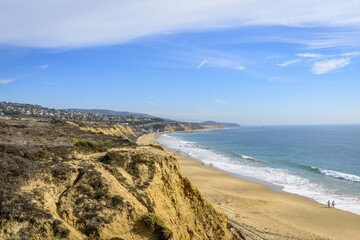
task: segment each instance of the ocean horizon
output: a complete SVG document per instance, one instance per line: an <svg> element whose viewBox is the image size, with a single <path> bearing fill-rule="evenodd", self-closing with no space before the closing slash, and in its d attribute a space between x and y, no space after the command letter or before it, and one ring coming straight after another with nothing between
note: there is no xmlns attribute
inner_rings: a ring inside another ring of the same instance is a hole
<svg viewBox="0 0 360 240"><path fill-rule="evenodd" d="M264 182L278 189L310 198L325 205L328 200L335 201L337 208L355 213L360 215L360 125L355 124L341 125L336 125L303 125L271 126L246 126L198 132L175 133L160 135L157 140L161 144L192 158L237 176L256 181Z"/></svg>

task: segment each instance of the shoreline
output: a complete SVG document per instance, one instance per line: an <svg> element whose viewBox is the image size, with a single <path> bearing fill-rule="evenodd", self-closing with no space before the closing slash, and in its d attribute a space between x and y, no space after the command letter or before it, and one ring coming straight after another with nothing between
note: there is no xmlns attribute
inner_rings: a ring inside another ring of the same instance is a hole
<svg viewBox="0 0 360 240"><path fill-rule="evenodd" d="M335 208L328 208L312 199L299 195L286 192L280 189L274 189L266 184L223 171L214 167L202 165L200 161L182 155L163 146L167 153L173 155L177 158L182 174L188 178L212 203L224 212L232 223L240 227L245 233L249 231L249 237L254 234L262 239L360 239L360 216L353 213ZM138 144L160 144L155 140L160 133L153 133L139 137Z"/></svg>
<svg viewBox="0 0 360 240"><path fill-rule="evenodd" d="M236 177L253 182L268 186L275 191L289 193L308 198L309 200L317 202L321 204L327 204L327 201L335 199L338 203L337 207L344 211L350 212L360 216L359 201L355 201L355 197L349 197L330 193L331 189L327 191L316 191L317 187L321 188L321 184L314 182L315 186L310 187L306 184L299 185L289 183L286 179L290 177L300 178L300 180L306 180L310 184L309 180L302 176L298 177L295 173L284 172L289 176L285 176L282 178L277 178L277 169L282 175L283 171L282 168L270 167L276 171L268 175L266 171L257 171L257 169L247 169L244 174L239 170L235 163L234 168L222 163L222 161L218 161L219 158L226 157L225 162L231 164L231 158L226 155L205 147L204 150L202 147L198 148L209 152L198 155L196 151L192 152L193 148L187 149L187 147L183 148L184 143L181 144L182 140L177 137L174 138L180 142L172 146L172 142L168 147L170 151L178 152L185 157L189 157L197 161L202 162L205 164L211 164L212 167ZM159 137L157 139L158 144L168 145L167 141L161 141ZM244 158L249 158L255 161L262 161L246 156ZM259 177L259 173L263 173L266 175ZM189 155L190 152L195 154L194 157ZM313 167L315 169L322 169ZM244 157L240 154L241 157ZM299 179L297 179L298 183Z"/></svg>
<svg viewBox="0 0 360 240"><path fill-rule="evenodd" d="M169 134L171 134L171 132L165 132L163 133L155 133L154 138L156 139L150 144L157 144L162 146L167 152L171 152L183 157L188 158L199 163L203 166L210 167L219 171L224 172L230 175L231 176L242 179L246 181L252 182L267 186L271 188L272 190L280 192L289 193L285 191L284 192L284 187L268 182L254 178L226 171L219 168L215 166L210 166L205 164L203 165L203 162L201 160L188 156L187 156L176 150L163 145L158 142L157 139L160 135ZM221 130L221 128L218 129L200 130L184 131L180 131L175 133L183 133L200 132L204 131ZM291 193L293 194L308 198L310 200L317 202L317 201L309 197L303 196L299 194Z"/></svg>

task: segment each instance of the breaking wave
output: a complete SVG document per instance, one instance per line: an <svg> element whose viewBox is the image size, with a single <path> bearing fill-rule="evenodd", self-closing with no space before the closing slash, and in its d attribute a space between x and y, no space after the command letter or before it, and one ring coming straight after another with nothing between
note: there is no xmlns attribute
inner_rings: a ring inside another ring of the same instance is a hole
<svg viewBox="0 0 360 240"><path fill-rule="evenodd" d="M200 161L207 165L210 165L222 170L241 176L264 181L282 187L284 191L309 197L321 203L326 203L328 199L336 199L342 209L351 211L355 213L360 214L359 198L354 196L348 196L335 194L332 190L327 188L320 183L316 183L307 178L298 175L286 169L267 166L266 164L252 157L238 153L231 152L241 159L202 146L197 143L188 141L184 141L170 135L164 134L157 139L159 143L184 155L191 157ZM319 168L305 165L297 164L298 167L308 171L319 173L329 177L355 182L360 182L359 176ZM243 159L248 161L241 161Z"/></svg>

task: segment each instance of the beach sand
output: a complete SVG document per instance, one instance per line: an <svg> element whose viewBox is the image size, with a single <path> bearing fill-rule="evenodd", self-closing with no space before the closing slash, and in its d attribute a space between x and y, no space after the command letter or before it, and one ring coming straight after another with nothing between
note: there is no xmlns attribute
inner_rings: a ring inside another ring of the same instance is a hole
<svg viewBox="0 0 360 240"><path fill-rule="evenodd" d="M355 214L334 208L327 208L326 203L320 204L310 199L297 195L275 190L266 185L242 179L208 166L203 166L200 162L190 158L185 157L166 149L169 154L176 156L180 165L182 173L215 205L222 209L229 218L232 224L242 230L243 234L249 239L342 239L347 240L356 239L360 239L360 215ZM142 144L157 144L156 139L157 134L150 134L140 137L137 143Z"/></svg>

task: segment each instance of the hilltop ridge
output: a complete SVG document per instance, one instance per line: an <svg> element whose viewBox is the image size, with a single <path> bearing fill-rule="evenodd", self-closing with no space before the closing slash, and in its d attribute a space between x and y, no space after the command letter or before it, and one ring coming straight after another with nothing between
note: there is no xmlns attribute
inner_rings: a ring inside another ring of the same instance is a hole
<svg viewBox="0 0 360 240"><path fill-rule="evenodd" d="M112 115L118 115L124 117L129 117L146 118L157 119L161 119L161 118L147 114L143 113L139 113L126 111L117 111L105 109L63 109L66 110L71 110L81 112L93 113L97 114Z"/></svg>
<svg viewBox="0 0 360 240"><path fill-rule="evenodd" d="M202 124L215 124L220 125L224 127L240 127L240 125L236 123L231 123L223 122L209 121L211 120L202 122Z"/></svg>
<svg viewBox="0 0 360 240"><path fill-rule="evenodd" d="M27 118L49 119L54 120L66 120L78 122L92 122L93 126L97 124L106 124L109 126L116 124L126 125L132 128L136 136L139 136L146 133L155 132L184 131L190 131L200 129L220 128L223 125L215 123L199 123L181 122L159 118L145 114L133 114L129 112L120 112L108 110L99 110L69 109L56 109L43 107L39 105L5 102L0 102L0 116Z"/></svg>

